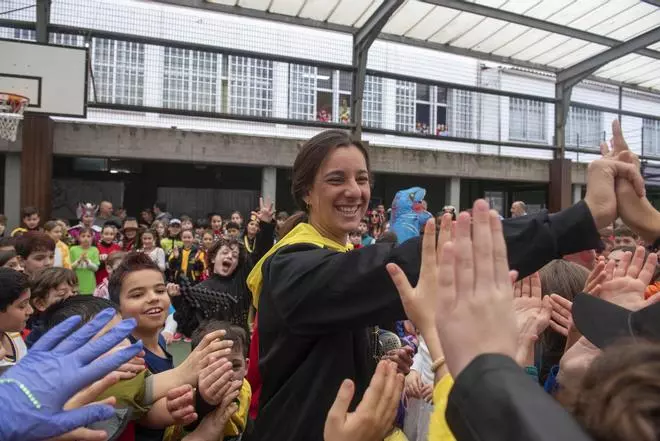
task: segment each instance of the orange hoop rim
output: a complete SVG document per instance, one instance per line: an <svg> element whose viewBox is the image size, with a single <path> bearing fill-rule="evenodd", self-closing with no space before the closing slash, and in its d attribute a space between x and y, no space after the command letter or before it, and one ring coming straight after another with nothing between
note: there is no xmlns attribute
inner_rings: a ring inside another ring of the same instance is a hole
<svg viewBox="0 0 660 441"><path fill-rule="evenodd" d="M11 93L0 92L0 114L8 115L13 114L22 115L25 109L29 103L29 98L22 95Z"/></svg>
<svg viewBox="0 0 660 441"><path fill-rule="evenodd" d="M12 101L23 102L28 102L29 98L19 94L11 93L0 92L0 101L4 101L8 102Z"/></svg>

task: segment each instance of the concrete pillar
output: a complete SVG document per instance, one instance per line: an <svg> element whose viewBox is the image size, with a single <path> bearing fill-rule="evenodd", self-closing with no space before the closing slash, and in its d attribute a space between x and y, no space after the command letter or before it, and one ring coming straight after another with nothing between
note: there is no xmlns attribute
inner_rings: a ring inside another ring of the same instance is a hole
<svg viewBox="0 0 660 441"><path fill-rule="evenodd" d="M6 231L10 232L15 228L19 226L21 221L20 217L21 185L21 159L20 154L12 153L7 153L5 157L5 168L4 199L4 209L3 213L7 216L7 226Z"/></svg>
<svg viewBox="0 0 660 441"><path fill-rule="evenodd" d="M575 184L574 186L573 184L573 205L581 200L582 200L582 194L583 186L579 184Z"/></svg>
<svg viewBox="0 0 660 441"><path fill-rule="evenodd" d="M447 180L447 184L445 188L445 205L451 205L455 207L458 213L460 209L460 185L461 185L459 177L452 177Z"/></svg>
<svg viewBox="0 0 660 441"><path fill-rule="evenodd" d="M273 202L273 203L276 208L276 197L277 175L277 169L274 167L264 167L262 170L262 186L261 195L264 199L264 200L268 199Z"/></svg>

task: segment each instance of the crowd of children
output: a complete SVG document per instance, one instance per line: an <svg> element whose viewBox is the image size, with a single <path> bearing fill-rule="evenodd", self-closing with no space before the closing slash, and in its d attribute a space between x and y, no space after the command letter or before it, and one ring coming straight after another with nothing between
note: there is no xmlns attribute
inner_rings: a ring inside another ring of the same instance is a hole
<svg viewBox="0 0 660 441"><path fill-rule="evenodd" d="M246 220L236 211L227 219L216 213L195 222L188 216L172 217L161 203L158 215L145 209L138 220L132 217L108 221L99 226L95 219L96 207L90 204L80 205L80 224L69 228L65 220L50 220L42 225L38 211L29 207L23 209L22 226L0 240L0 348L5 355L0 361L0 372L23 358L45 332L72 315L81 315L85 323L110 306L117 313L114 324L122 318L135 317L137 326L129 337L130 342L142 341L144 352L118 370L120 382L107 390L104 396L114 396L122 409L130 409L127 415L117 412L114 430L121 440L176 440L198 429L189 410L188 394L194 386L199 388L194 409L201 417L210 414L227 395L237 400L218 439L237 439L251 427L249 413L256 411L248 376L248 349L250 345L252 296L247 284L248 275L257 262L278 241L278 231L289 217L286 212L273 213L272 206L263 203ZM433 377L428 349L411 322L403 322L380 329L380 341L388 334L396 333L403 344L416 352L405 386L405 399L399 421L409 440L426 440L433 407ZM388 213L383 205L377 205L359 224L359 229L348 235L354 249L382 242L397 242L389 230ZM557 276L550 267L542 274L544 288L559 283L554 290L570 298L580 291L589 271L566 261ZM638 244L638 238L625 225L617 224L601 231L604 248L598 251L605 258L614 259ZM176 368L167 345L178 340L192 341L192 353ZM596 262L594 252L566 257L592 269ZM575 289L564 287L561 282L571 271L580 277ZM211 384L224 374L227 386L221 395ZM539 381L546 381L553 361L536 374ZM222 344L209 336L223 335ZM443 214L455 210L438 213L438 225ZM206 359L212 352L219 357Z"/></svg>

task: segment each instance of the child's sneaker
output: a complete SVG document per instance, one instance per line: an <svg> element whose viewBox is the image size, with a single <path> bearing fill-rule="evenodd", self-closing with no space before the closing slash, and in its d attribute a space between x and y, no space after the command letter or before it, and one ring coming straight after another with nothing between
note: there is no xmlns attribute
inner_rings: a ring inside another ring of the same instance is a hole
<svg viewBox="0 0 660 441"><path fill-rule="evenodd" d="M181 341L183 336L182 335L181 333L175 333L173 337L173 342L179 342Z"/></svg>

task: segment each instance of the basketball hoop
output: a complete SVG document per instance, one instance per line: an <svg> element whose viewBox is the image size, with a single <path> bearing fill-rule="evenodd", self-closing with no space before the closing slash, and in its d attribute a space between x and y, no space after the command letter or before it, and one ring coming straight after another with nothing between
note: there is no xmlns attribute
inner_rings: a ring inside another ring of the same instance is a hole
<svg viewBox="0 0 660 441"><path fill-rule="evenodd" d="M29 98L19 95L0 92L0 139L4 139L12 142L16 140L19 123L23 118L23 113L29 102Z"/></svg>

